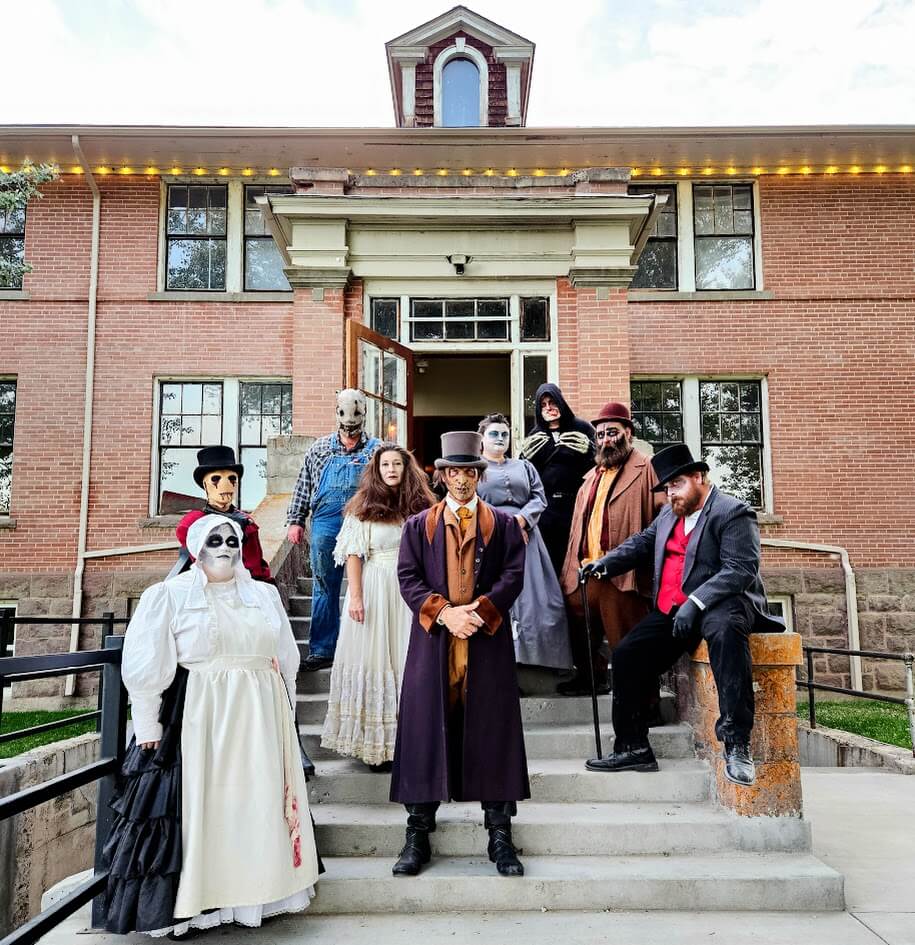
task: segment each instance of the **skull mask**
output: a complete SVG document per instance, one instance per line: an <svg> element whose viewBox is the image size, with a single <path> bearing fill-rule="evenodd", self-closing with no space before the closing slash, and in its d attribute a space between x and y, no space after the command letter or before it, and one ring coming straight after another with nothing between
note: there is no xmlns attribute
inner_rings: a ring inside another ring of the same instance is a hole
<svg viewBox="0 0 915 945"><path fill-rule="evenodd" d="M366 397L361 391L354 389L344 389L337 392L336 397L336 414L339 431L348 437L357 437L363 432L366 416Z"/></svg>
<svg viewBox="0 0 915 945"><path fill-rule="evenodd" d="M234 504L239 477L236 471L227 469L208 471L203 478L203 483L207 498L207 502L209 506L224 512L229 510Z"/></svg>
<svg viewBox="0 0 915 945"><path fill-rule="evenodd" d="M236 567L240 558L240 542L237 529L228 521L210 530L200 548L197 560L210 582L219 583L231 580L234 576Z"/></svg>

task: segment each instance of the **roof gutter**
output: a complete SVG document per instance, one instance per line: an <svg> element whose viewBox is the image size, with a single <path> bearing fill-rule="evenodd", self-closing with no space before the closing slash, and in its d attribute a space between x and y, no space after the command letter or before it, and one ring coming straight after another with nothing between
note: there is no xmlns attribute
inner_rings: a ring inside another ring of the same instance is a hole
<svg viewBox="0 0 915 945"><path fill-rule="evenodd" d="M96 342L96 321L100 236L100 216L101 194L90 166L82 150L78 134L73 134L71 140L74 154L82 170L92 195L92 217L89 290L87 322L86 358L80 504L76 568L74 574L73 599L71 616L75 620L81 617L87 536L90 476L91 440L93 419L94 385ZM79 646L79 623L72 623L70 632L69 651L76 652ZM66 676L65 695L72 696L75 692L75 675Z"/></svg>

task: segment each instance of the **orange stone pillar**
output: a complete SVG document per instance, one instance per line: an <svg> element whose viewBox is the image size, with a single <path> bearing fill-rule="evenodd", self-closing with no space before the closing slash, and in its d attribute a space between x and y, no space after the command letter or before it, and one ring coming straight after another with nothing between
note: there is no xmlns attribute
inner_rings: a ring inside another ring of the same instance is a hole
<svg viewBox="0 0 915 945"><path fill-rule="evenodd" d="M797 729L795 668L802 662L801 636L793 633L751 634L750 647L753 663L753 683L755 699L755 718L751 746L757 773L756 783L750 787L738 786L725 779L721 745L715 737L714 726L718 716L718 697L705 642L701 643L690 659L685 684L685 698L681 702L684 720L690 722L694 729L699 756L709 760L715 773L717 796L721 805L745 816L801 816L802 800Z"/></svg>

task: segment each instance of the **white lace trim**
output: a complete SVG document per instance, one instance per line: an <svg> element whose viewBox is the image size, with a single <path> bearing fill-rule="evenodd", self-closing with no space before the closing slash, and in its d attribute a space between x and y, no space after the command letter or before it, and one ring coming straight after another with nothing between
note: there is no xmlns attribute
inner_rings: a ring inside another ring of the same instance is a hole
<svg viewBox="0 0 915 945"><path fill-rule="evenodd" d="M393 671L366 672L360 667L346 667L339 673L332 674L331 686L321 745L343 755L357 758L368 764L380 764L393 759L397 725L397 714L401 684Z"/></svg>

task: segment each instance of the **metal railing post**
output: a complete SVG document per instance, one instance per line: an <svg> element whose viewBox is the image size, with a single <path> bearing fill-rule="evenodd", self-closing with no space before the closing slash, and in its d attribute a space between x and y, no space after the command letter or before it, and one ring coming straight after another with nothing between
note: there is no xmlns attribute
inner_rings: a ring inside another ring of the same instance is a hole
<svg viewBox="0 0 915 945"><path fill-rule="evenodd" d="M813 655L812 651L808 649L806 654L807 662L807 681L809 712L809 722L811 730L816 728L815 694L814 683L814 668Z"/></svg>
<svg viewBox="0 0 915 945"><path fill-rule="evenodd" d="M117 763L114 772L100 779L97 797L96 820L96 842L94 863L96 875L103 871L103 851L114 817L110 804L125 752L127 695L121 681L121 666L119 661L115 663L106 663L102 673L100 756L114 758ZM92 926L97 928L105 924L105 894L101 893L93 900L92 913ZM122 649L124 637L113 635L113 614L105 614L106 628L111 631L104 639L105 650Z"/></svg>
<svg viewBox="0 0 915 945"><path fill-rule="evenodd" d="M906 694L905 703L907 708L910 736L913 748L913 757L915 757L915 680L913 680L913 664L915 664L915 654L909 653L904 653L904 661L906 684Z"/></svg>

